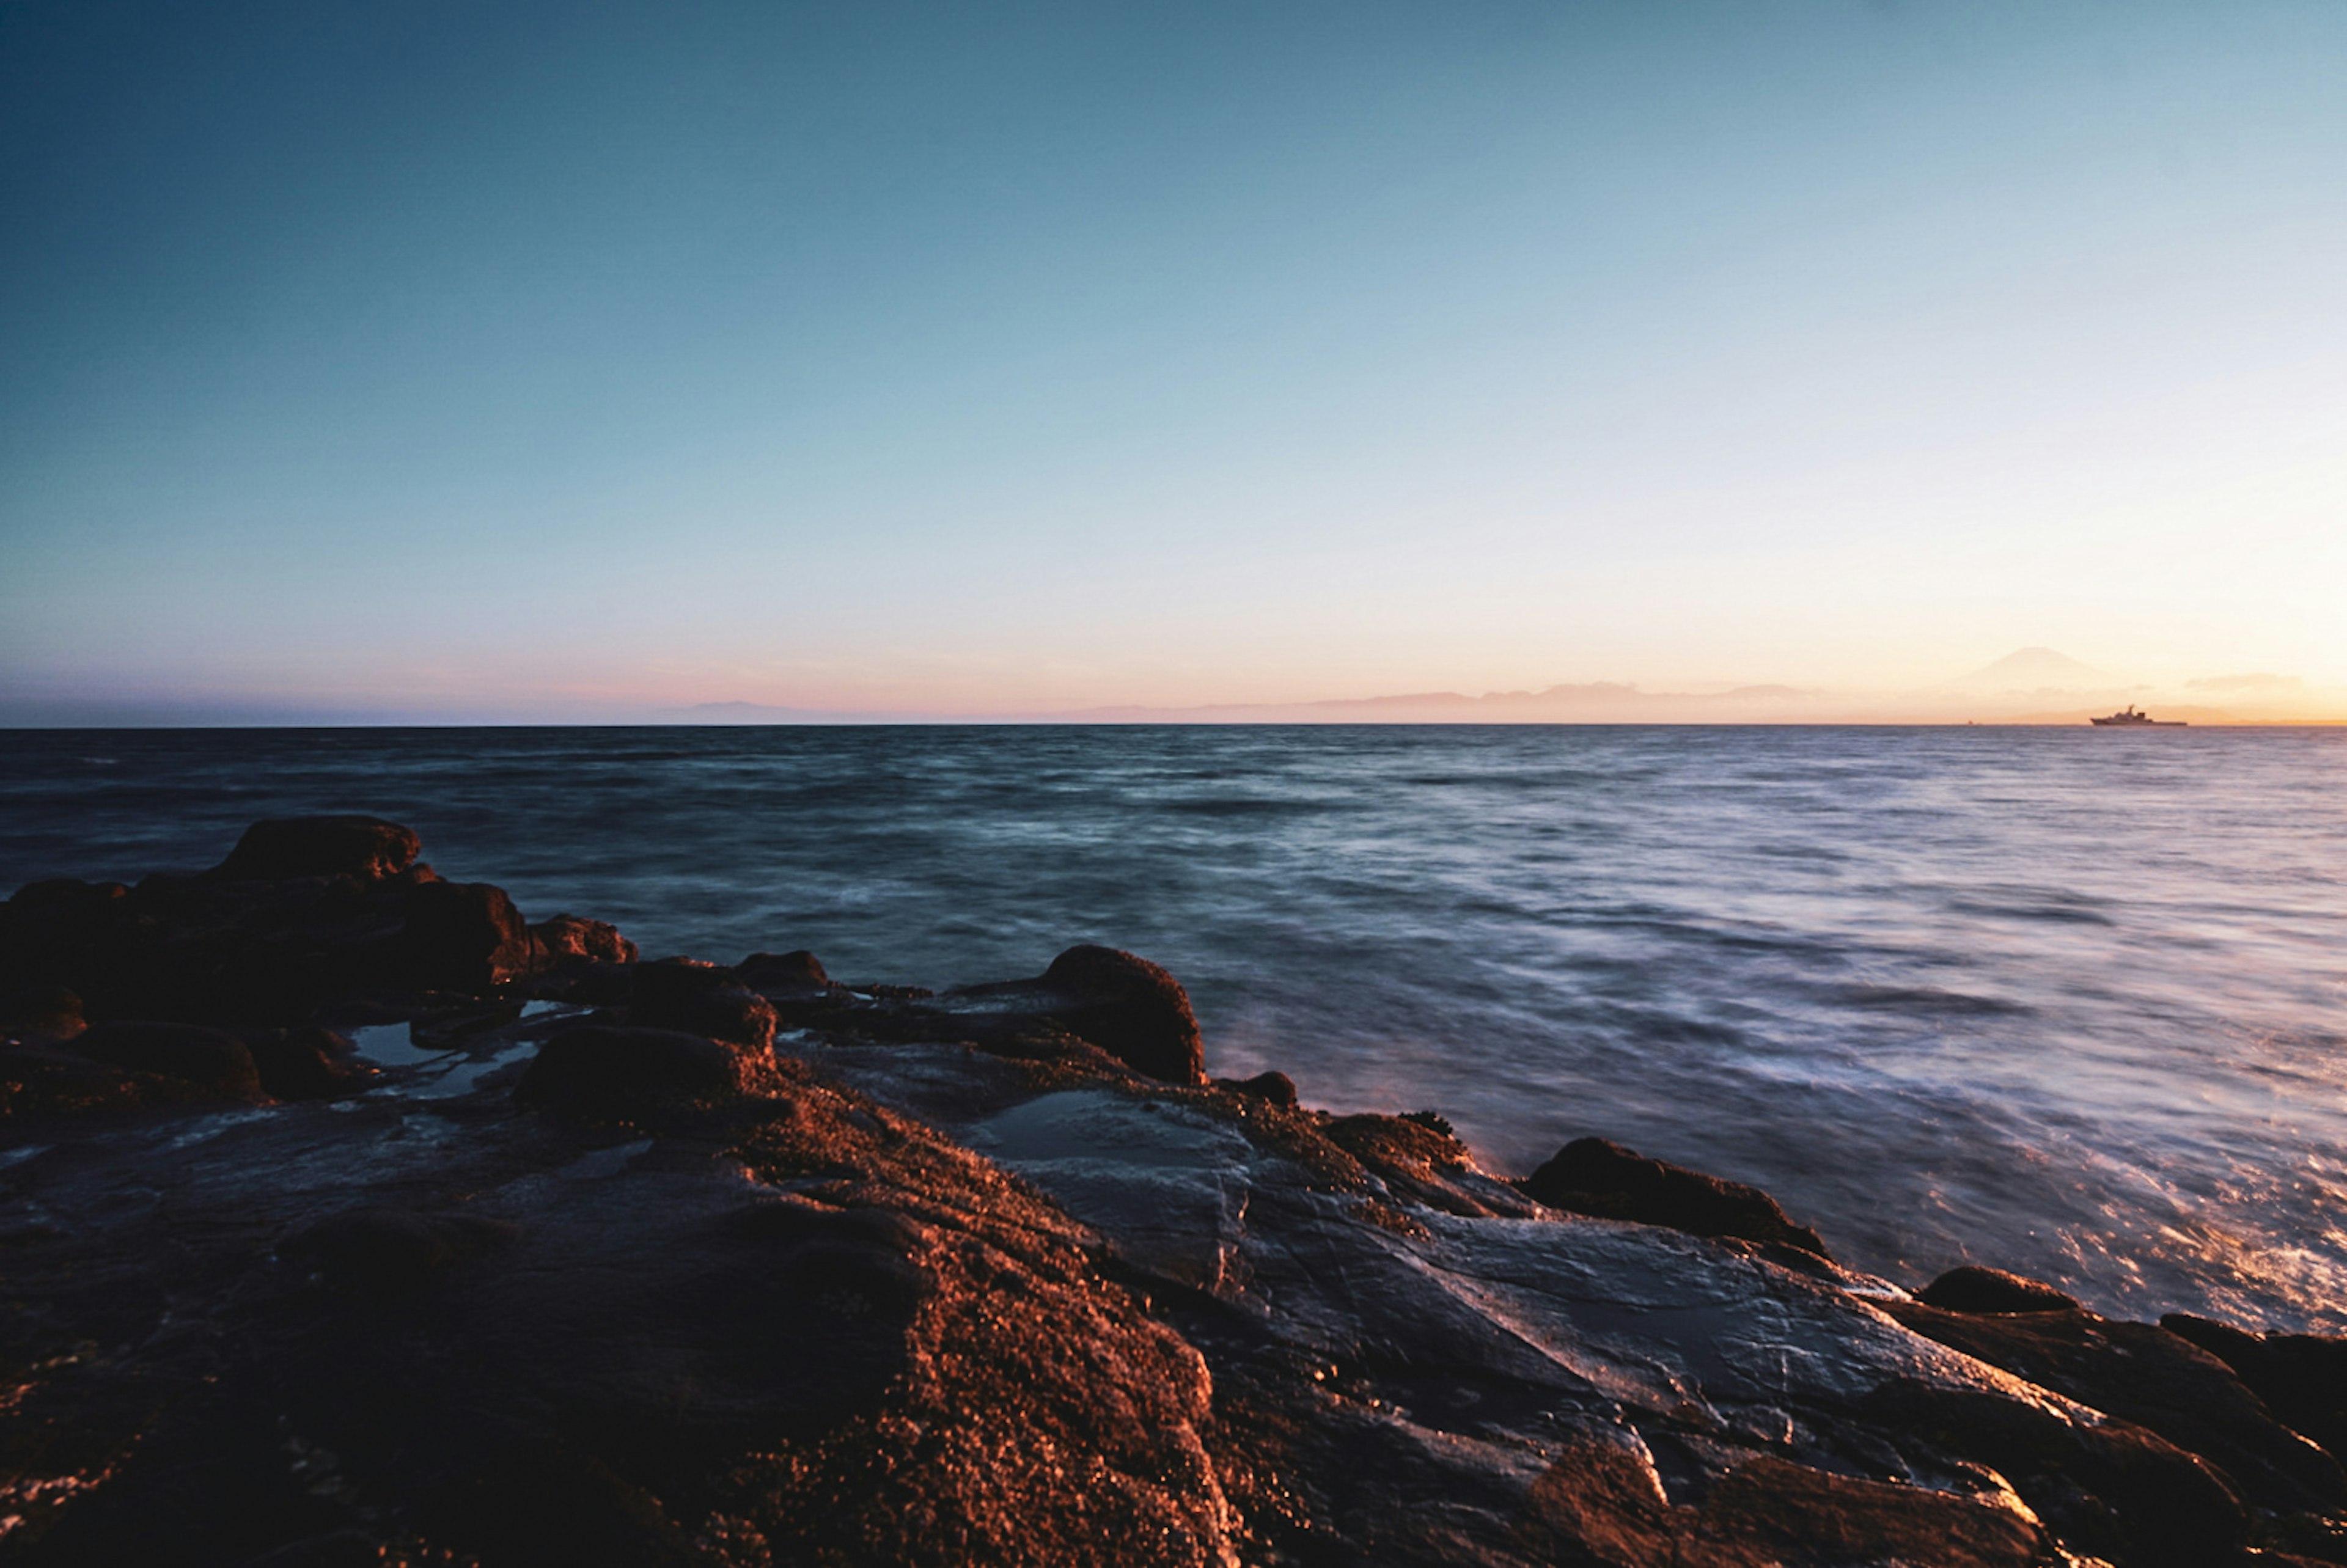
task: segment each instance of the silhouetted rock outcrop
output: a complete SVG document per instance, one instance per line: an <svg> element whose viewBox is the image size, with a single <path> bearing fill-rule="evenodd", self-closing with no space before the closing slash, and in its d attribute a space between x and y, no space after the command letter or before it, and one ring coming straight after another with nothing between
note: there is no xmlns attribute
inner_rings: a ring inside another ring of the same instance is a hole
<svg viewBox="0 0 2347 1568"><path fill-rule="evenodd" d="M1521 1184L1526 1194L1551 1207L1594 1216L1665 1225L1702 1236L1739 1238L1757 1243L1787 1245L1826 1257L1826 1245L1812 1229L1794 1224L1772 1197L1757 1187L1725 1180L1640 1155L1618 1143L1595 1137L1572 1142Z"/></svg>
<svg viewBox="0 0 2347 1568"><path fill-rule="evenodd" d="M2047 1284L2001 1270L1977 1266L1963 1266L1942 1274L1918 1297L1929 1307L1963 1313L2022 1313L2079 1309L2077 1300Z"/></svg>
<svg viewBox="0 0 2347 1568"><path fill-rule="evenodd" d="M366 815L323 815L257 822L245 832L230 856L209 875L218 880L282 880L344 876L372 881L403 873L414 864L421 848L418 835L406 827Z"/></svg>
<svg viewBox="0 0 2347 1568"><path fill-rule="evenodd" d="M1078 946L1058 955L1040 979L1040 988L1060 993L1047 1014L1071 1032L1098 1046L1144 1076L1167 1082L1204 1082L1203 1054L1199 1030L1185 990L1164 968L1127 952L1098 946Z"/></svg>
<svg viewBox="0 0 2347 1568"><path fill-rule="evenodd" d="M549 956L501 889L484 884L448 884L415 861L416 835L372 816L333 816L257 823L221 865L199 876L156 874L135 886L54 880L23 887L0 908L0 988L56 987L74 991L89 1020L165 1019L274 1027L304 1022L325 999L364 991L488 993L538 970Z"/></svg>
<svg viewBox="0 0 2347 1568"><path fill-rule="evenodd" d="M1286 1074L1275 1071L1269 1071L1245 1080L1217 1080L1218 1085L1241 1094L1266 1101L1276 1105L1291 1108L1299 1103L1296 1085Z"/></svg>

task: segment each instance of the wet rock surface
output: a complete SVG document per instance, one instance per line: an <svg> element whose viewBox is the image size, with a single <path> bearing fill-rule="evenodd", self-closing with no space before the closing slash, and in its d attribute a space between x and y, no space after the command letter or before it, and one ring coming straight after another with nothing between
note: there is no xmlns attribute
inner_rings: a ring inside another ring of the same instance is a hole
<svg viewBox="0 0 2347 1568"><path fill-rule="evenodd" d="M1426 1563L2023 1568L2347 1562L2347 1484L2331 1450L2347 1429L2347 1345L2178 1318L2159 1326L2106 1321L2034 1281L1963 1269L1916 1297L1840 1266L1765 1194L1587 1139L1519 1184L1487 1173L1435 1113L1330 1115L1282 1077L1206 1082L1189 1004L1170 975L1128 954L1074 948L1035 979L944 994L837 984L807 952L647 963L610 927L565 916L529 927L497 890L431 880L406 830L369 817L259 825L213 874L121 886L44 884L10 900L5 963L16 1007L0 1049L0 1561L41 1563Z"/></svg>

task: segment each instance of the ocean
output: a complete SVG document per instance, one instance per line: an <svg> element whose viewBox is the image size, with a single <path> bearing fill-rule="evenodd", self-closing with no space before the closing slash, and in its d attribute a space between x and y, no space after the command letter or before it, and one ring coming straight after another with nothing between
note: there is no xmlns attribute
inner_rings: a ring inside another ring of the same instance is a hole
<svg viewBox="0 0 2347 1568"><path fill-rule="evenodd" d="M1107 726L17 732L0 733L0 890L52 875L118 879L215 863L257 816L364 810L409 824L443 875L504 885L532 920L564 911L614 921L651 956L813 948L839 979L945 986L1032 974L1073 942L1122 946L1166 965L1191 990L1216 1075L1284 1070L1313 1105L1440 1112L1495 1170L1523 1173L1569 1139L1592 1133L1769 1190L1850 1264L1913 1286L1961 1261L2053 1279L2106 1313L2194 1311L2263 1327L2347 1330L2347 733L2328 731L1516 726Z"/></svg>

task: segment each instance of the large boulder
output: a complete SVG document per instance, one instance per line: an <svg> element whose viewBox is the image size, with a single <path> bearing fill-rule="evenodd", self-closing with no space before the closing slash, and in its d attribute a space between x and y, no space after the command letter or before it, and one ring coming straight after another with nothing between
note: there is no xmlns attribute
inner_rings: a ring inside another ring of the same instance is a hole
<svg viewBox="0 0 2347 1568"><path fill-rule="evenodd" d="M406 982L424 989L477 992L492 989L533 970L542 962L543 951L507 894L492 885L436 882L406 889L396 964Z"/></svg>
<svg viewBox="0 0 2347 1568"><path fill-rule="evenodd" d="M1640 1155L1617 1143L1593 1137L1572 1142L1520 1184L1524 1194L1549 1207L1595 1216L1663 1225L1706 1237L1727 1237L1791 1246L1823 1257L1829 1255L1816 1231L1793 1223L1772 1196L1760 1189Z"/></svg>
<svg viewBox="0 0 2347 1568"><path fill-rule="evenodd" d="M210 876L220 880L280 880L316 876L348 876L369 881L397 875L414 864L420 850L420 837L411 829L371 815L342 815L262 820L248 828L230 855Z"/></svg>
<svg viewBox="0 0 2347 1568"><path fill-rule="evenodd" d="M1200 1031L1185 990L1167 970L1128 951L1082 944L1059 954L1040 979L1040 986L1061 994L1047 1014L1075 1035L1101 1048L1146 1077L1176 1083L1204 1082Z"/></svg>

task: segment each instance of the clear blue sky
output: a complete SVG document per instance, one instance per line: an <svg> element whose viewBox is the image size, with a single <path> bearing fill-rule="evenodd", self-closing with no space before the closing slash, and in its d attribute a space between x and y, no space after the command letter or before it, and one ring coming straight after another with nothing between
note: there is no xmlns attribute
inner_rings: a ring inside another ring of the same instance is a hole
<svg viewBox="0 0 2347 1568"><path fill-rule="evenodd" d="M2175 680L2257 670L2347 682L2347 5L2304 4L937 5L113 5L0 4L0 718L153 709L575 715L705 700L970 712L1644 680L1891 684L1955 674L2026 642Z"/></svg>

